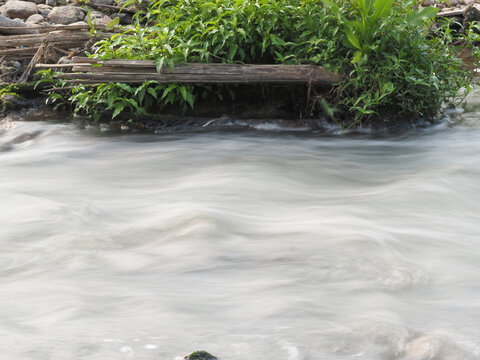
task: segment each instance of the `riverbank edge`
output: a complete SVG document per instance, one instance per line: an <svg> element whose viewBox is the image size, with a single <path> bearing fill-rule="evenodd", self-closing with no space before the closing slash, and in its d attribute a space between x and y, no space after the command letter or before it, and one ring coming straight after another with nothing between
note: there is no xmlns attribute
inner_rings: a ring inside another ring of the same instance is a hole
<svg viewBox="0 0 480 360"><path fill-rule="evenodd" d="M297 104L285 104L286 97L267 102L256 101L259 97L252 97L231 103L214 101L216 100L206 101L194 109L173 108L162 115L150 114L146 116L127 115L121 114L118 119L112 120L107 116L99 121L90 120L91 122L100 126L107 124L113 128L149 132L168 132L201 129L213 127L219 128L244 127L251 127L255 123L275 123L281 127L318 129L324 127L327 118L315 119L320 114L309 113L305 107L299 110ZM48 103L48 95L44 92L45 88L41 86L35 88L33 83L13 83L6 85L0 85L1 115L5 115L12 111L17 111L23 109L38 108L44 103ZM434 124L437 119L417 117L403 118L387 112L361 125L378 132L395 132L402 131L417 127L419 123L423 126L427 124ZM67 107L63 109L72 116L73 112ZM335 120L329 119L330 124L335 125Z"/></svg>

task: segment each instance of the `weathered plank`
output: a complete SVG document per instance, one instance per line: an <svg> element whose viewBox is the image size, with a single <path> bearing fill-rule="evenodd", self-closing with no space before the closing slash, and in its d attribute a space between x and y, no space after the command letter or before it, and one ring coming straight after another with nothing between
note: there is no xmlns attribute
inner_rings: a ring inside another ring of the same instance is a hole
<svg viewBox="0 0 480 360"><path fill-rule="evenodd" d="M91 39L99 40L103 38L113 35L109 33L101 36L91 36L88 32L84 31L74 33L57 31L52 33L42 34L20 35L15 35L0 37L0 48L24 46L24 47L36 45L38 47L41 42L48 42L49 44L62 45L70 47L77 46Z"/></svg>
<svg viewBox="0 0 480 360"><path fill-rule="evenodd" d="M312 65L253 65L231 64L185 64L177 65L172 69L165 65L158 74L154 61L120 60L94 61L96 59L73 58L74 64L72 70L77 72L58 75L58 78L80 83L118 82L137 83L152 80L162 83L190 83L223 84L233 83L242 84L297 84L330 85L341 80L341 76L333 73L323 67ZM37 68L46 68L49 64L40 64ZM96 61L100 66L92 66Z"/></svg>
<svg viewBox="0 0 480 360"><path fill-rule="evenodd" d="M26 83L31 74L33 70L35 65L42 57L46 47L45 43L42 43L40 46L32 59L26 69L22 75L18 80L18 83Z"/></svg>
<svg viewBox="0 0 480 360"><path fill-rule="evenodd" d="M436 16L439 17L451 17L464 16L465 12L467 8L461 8L463 9L448 10L439 12Z"/></svg>

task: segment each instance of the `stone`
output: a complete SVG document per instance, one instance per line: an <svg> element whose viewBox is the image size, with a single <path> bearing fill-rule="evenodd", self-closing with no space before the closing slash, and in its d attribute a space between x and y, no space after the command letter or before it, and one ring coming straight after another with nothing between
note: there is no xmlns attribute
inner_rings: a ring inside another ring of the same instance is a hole
<svg viewBox="0 0 480 360"><path fill-rule="evenodd" d="M84 20L86 16L87 12L84 8L77 6L74 7L79 11L79 18L80 20Z"/></svg>
<svg viewBox="0 0 480 360"><path fill-rule="evenodd" d="M467 9L464 14L464 27L467 28L467 25L471 22L480 20L480 4L474 4L467 8Z"/></svg>
<svg viewBox="0 0 480 360"><path fill-rule="evenodd" d="M52 8L52 7L46 4L38 4L37 7L38 11L40 12L46 9L51 10Z"/></svg>
<svg viewBox="0 0 480 360"><path fill-rule="evenodd" d="M47 18L49 14L52 10L50 9L43 9L45 10L41 10L40 13L44 18Z"/></svg>
<svg viewBox="0 0 480 360"><path fill-rule="evenodd" d="M3 29L0 32L1 35L5 35L28 34L35 34L39 32L35 29L29 28L31 27L20 20L13 20L6 17L0 14L0 25Z"/></svg>
<svg viewBox="0 0 480 360"><path fill-rule="evenodd" d="M37 5L33 3L24 1L16 0L8 0L4 6L2 6L1 10L1 14L11 19L17 18L26 19L31 16L38 13Z"/></svg>
<svg viewBox="0 0 480 360"><path fill-rule="evenodd" d="M94 21L95 24L98 25L108 26L111 23L112 19L108 16L104 15L102 18L96 19Z"/></svg>
<svg viewBox="0 0 480 360"><path fill-rule="evenodd" d="M35 15L31 15L26 21L27 25L28 23L33 24L37 24L45 21L45 20L43 16L39 14L33 14Z"/></svg>
<svg viewBox="0 0 480 360"><path fill-rule="evenodd" d="M0 101L2 104L2 108L5 110L16 110L30 106L29 105L29 103L24 99L18 96L10 94L4 94L0 97Z"/></svg>
<svg viewBox="0 0 480 360"><path fill-rule="evenodd" d="M425 0L422 2L422 6L424 7L433 6L434 4L434 0Z"/></svg>
<svg viewBox="0 0 480 360"><path fill-rule="evenodd" d="M123 25L131 25L132 23L132 15L123 13L121 13L117 15L120 19L120 24Z"/></svg>
<svg viewBox="0 0 480 360"><path fill-rule="evenodd" d="M49 13L51 12L52 8L52 7L46 4L39 4L41 5L37 5L39 12L44 18L47 18Z"/></svg>
<svg viewBox="0 0 480 360"><path fill-rule="evenodd" d="M57 5L57 0L46 0L45 3L47 5L52 6L52 7Z"/></svg>
<svg viewBox="0 0 480 360"><path fill-rule="evenodd" d="M68 24L72 26L79 25L88 25L88 23L84 21L79 21L74 23Z"/></svg>
<svg viewBox="0 0 480 360"><path fill-rule="evenodd" d="M186 356L185 356L184 360L218 360L216 357L209 353L205 351L201 350L202 351L196 351Z"/></svg>
<svg viewBox="0 0 480 360"><path fill-rule="evenodd" d="M104 14L98 11L94 11L96 10L92 11L91 11L89 15L91 20L94 21L92 20L103 18L101 17L105 16Z"/></svg>
<svg viewBox="0 0 480 360"><path fill-rule="evenodd" d="M74 23L78 21L83 20L84 16L83 11L80 11L77 7L71 6L63 6L59 7L52 8L52 11L48 14L47 19L50 23L57 24L61 24L66 25Z"/></svg>
<svg viewBox="0 0 480 360"><path fill-rule="evenodd" d="M90 4L97 5L114 5L114 1L112 0L90 0Z"/></svg>

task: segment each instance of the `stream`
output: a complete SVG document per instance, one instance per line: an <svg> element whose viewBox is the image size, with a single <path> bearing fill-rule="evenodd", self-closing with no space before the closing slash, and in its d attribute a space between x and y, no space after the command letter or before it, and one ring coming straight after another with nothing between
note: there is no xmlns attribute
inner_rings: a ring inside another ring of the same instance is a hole
<svg viewBox="0 0 480 360"><path fill-rule="evenodd" d="M480 359L480 91L470 97L460 112L435 125L388 137L359 132L339 136L327 131L284 131L268 125L256 130L201 131L166 134L109 134L81 128L67 121L24 121L20 115L0 124L0 358L12 360L129 360L180 360L192 351L204 349L224 360L330 360L343 359L455 360Z"/></svg>

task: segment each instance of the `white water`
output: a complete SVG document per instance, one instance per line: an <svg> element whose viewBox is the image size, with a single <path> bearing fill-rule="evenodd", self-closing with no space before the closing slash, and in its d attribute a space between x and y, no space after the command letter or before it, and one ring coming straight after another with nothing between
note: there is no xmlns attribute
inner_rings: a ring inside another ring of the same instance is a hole
<svg viewBox="0 0 480 360"><path fill-rule="evenodd" d="M0 228L0 358L11 360L79 359L98 360L135 359L180 359L193 350L204 349L225 360L369 359L436 360L480 359L480 95L472 97L465 113L446 124L400 136L377 138L367 135L335 137L312 133L252 132L211 132L169 135L98 136L69 124L38 122L3 123L0 136ZM32 140L10 142L20 134L41 132Z"/></svg>

